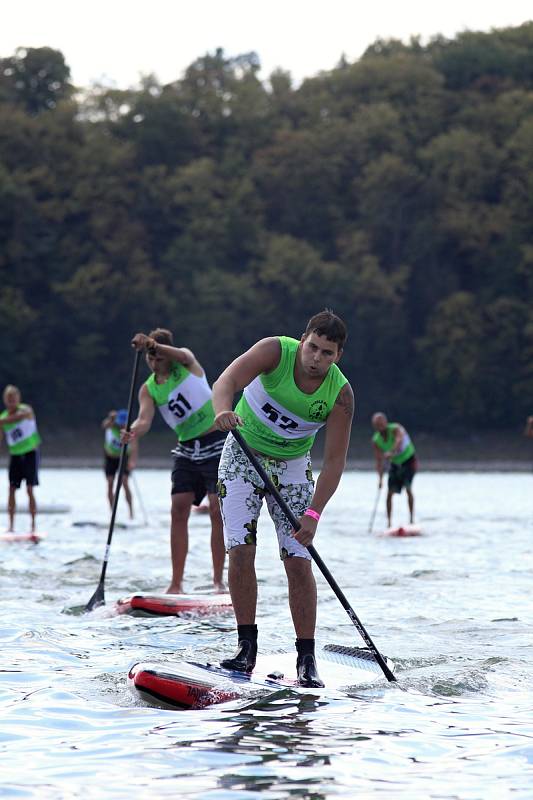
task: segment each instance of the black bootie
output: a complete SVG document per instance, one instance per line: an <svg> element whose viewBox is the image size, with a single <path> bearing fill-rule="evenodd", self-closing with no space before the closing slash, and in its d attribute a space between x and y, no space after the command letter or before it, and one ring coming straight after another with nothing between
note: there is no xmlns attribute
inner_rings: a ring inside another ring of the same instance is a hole
<svg viewBox="0 0 533 800"><path fill-rule="evenodd" d="M252 672L255 666L257 653L257 626L255 625L238 625L238 647L234 656L219 662L223 668L248 673Z"/></svg>
<svg viewBox="0 0 533 800"><path fill-rule="evenodd" d="M314 653L315 643L314 639L297 639L295 643L298 655L296 664L297 676L297 682L299 686L314 688L320 688L324 687L324 683L319 676Z"/></svg>

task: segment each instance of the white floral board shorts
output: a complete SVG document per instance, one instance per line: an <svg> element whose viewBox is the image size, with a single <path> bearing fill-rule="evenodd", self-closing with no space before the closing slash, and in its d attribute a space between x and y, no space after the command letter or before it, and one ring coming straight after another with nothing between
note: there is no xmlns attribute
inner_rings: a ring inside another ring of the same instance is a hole
<svg viewBox="0 0 533 800"><path fill-rule="evenodd" d="M292 535L293 528L271 494L265 489L263 481L232 435L228 435L220 458L217 487L223 520L226 551L243 544L257 545L257 525L264 498L277 534L281 559L296 557L311 559L308 549L300 544ZM300 518L309 506L314 492L314 483L309 453L304 456L284 461L257 454L257 459L268 475L295 516Z"/></svg>

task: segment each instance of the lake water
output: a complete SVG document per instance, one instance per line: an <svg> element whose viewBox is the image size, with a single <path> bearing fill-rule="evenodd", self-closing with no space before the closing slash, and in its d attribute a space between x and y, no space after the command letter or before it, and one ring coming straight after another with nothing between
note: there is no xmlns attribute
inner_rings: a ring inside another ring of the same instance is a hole
<svg viewBox="0 0 533 800"><path fill-rule="evenodd" d="M42 470L39 500L71 504L73 513L39 518L39 527L49 534L40 544L0 544L0 583L2 590L0 693L2 798L201 798L205 800L239 800L297 798L533 798L533 645L532 626L533 476L526 474L421 473L415 480L417 515L425 535L409 539L384 539L367 533L376 491L376 478L371 472L348 472L322 519L315 545L379 649L396 661L398 684L380 683L347 696L320 697L287 691L270 699L245 699L199 711L170 711L145 707L126 687L127 668L136 660L213 659L234 650L235 638L232 614L203 619L139 618L112 615L113 600L134 591L163 591L169 579L168 534L169 472L138 470L137 482L149 522L135 529L114 531L105 589L106 607L89 614L73 613L88 602L98 583L108 530L74 527L73 521L108 518L103 474L96 470ZM294 635L287 606L285 578L266 511L261 520L258 558L260 647L264 653L293 648ZM360 646L362 640L324 579L317 573L319 597L318 641ZM191 518L191 545L185 585L190 591L209 588L210 572L207 517L197 514ZM406 522L406 499L396 497L394 522ZM385 527L382 496L375 530ZM27 516L18 517L17 530L27 528Z"/></svg>

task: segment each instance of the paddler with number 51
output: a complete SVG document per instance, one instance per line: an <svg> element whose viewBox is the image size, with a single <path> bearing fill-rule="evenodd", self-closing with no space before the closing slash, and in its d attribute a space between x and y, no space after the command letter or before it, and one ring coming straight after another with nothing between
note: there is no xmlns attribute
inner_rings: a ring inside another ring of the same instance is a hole
<svg viewBox="0 0 533 800"><path fill-rule="evenodd" d="M204 370L190 349L174 346L172 333L166 329L158 328L148 334L139 333L134 336L131 346L146 353L146 361L152 373L139 392L139 413L129 432L122 430L122 441L130 443L149 432L157 408L165 421L176 434L178 441L173 453L171 516L171 544L172 578L166 593L179 594L183 592L183 577L188 548L188 521L192 505L199 505L206 494L208 499L211 525L211 550L213 566L213 584L216 592L225 591L223 576L225 553L220 510L216 489L218 465L225 437L215 426L211 391Z"/></svg>

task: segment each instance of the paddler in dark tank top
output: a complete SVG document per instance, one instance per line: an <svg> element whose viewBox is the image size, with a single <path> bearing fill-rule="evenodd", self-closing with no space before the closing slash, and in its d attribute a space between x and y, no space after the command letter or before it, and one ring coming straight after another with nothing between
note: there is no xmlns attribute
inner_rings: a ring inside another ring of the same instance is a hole
<svg viewBox="0 0 533 800"><path fill-rule="evenodd" d="M414 523L414 496L412 490L412 484L417 468L417 463L414 445L409 435L403 426L396 422L389 423L386 415L382 412L376 412L372 417L372 426L375 432L372 438L373 447L376 460L376 468L379 478L379 489L382 485L384 468L386 460L390 460L390 465L388 477L388 488L386 504L388 523L390 528L392 517L392 497L394 493L400 494L403 488L406 490L411 523Z"/></svg>

